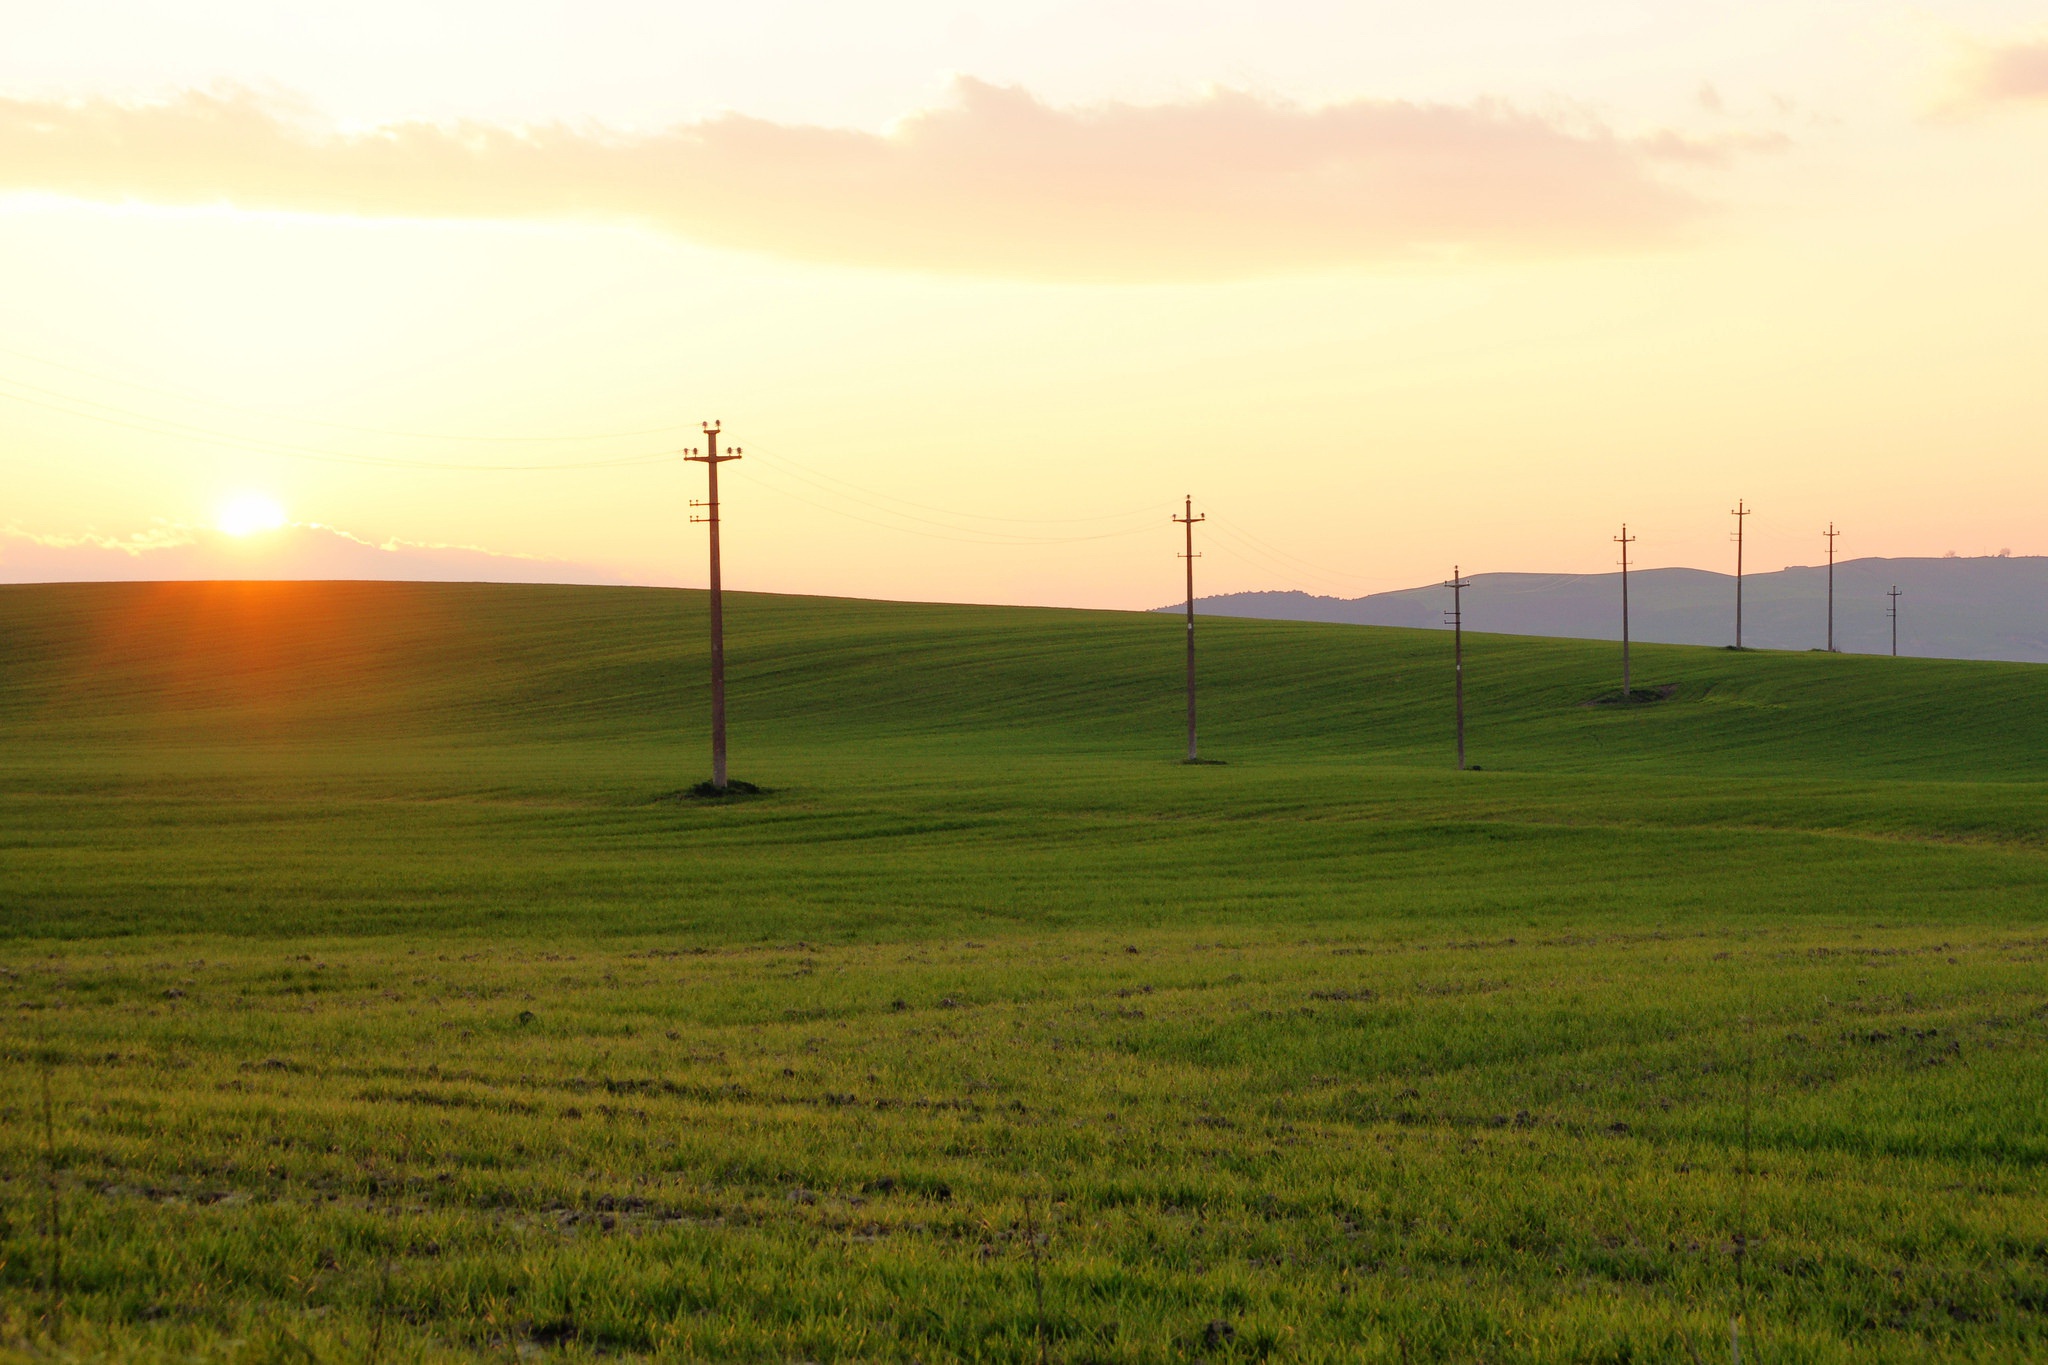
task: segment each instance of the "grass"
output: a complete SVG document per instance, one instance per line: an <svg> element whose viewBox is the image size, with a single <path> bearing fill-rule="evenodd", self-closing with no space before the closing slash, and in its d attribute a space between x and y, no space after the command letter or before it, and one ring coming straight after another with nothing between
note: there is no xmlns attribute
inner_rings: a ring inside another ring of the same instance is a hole
<svg viewBox="0 0 2048 1365"><path fill-rule="evenodd" d="M1993 1360L2048 1355L2048 895L2048 671L2019 665L1636 646L1639 686L1671 691L1656 707L1587 706L1617 683L1611 645L1468 636L1468 748L1481 773L1452 769L1447 641L1435 633L1240 620L1202 623L1203 753L1225 764L1184 766L1177 621L1168 617L737 596L729 606L734 773L768 790L731 802L680 798L704 772L701 596L636 590L337 584L31 587L0 592L0 1351L29 1356L367 1361L610 1355L777 1360L1721 1360L1738 1313L1748 1361ZM55 1120L46 1157L38 1058L50 1058ZM46 1159L58 1171L62 1239L48 1237ZM63 1343L55 1341L53 1254L62 1252Z"/></svg>

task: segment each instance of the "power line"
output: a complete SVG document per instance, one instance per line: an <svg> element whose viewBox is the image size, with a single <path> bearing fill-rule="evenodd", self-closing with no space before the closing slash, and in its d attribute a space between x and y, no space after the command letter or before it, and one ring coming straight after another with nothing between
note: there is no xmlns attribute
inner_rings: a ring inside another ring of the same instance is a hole
<svg viewBox="0 0 2048 1365"><path fill-rule="evenodd" d="M670 462L678 456L674 450L640 452L580 461L481 464L374 455L269 442L83 399L13 380L0 380L0 398L116 427L248 453L368 467L473 472L568 470L629 467ZM11 389L24 389L46 395L46 400L26 396Z"/></svg>
<svg viewBox="0 0 2048 1365"><path fill-rule="evenodd" d="M1023 517L973 512L940 507L897 497L806 466L781 453L769 453L765 457L785 473L837 497L852 497L869 503L874 509L893 515L911 516L886 504L893 504L960 521L1036 525L1062 525L1095 523L1143 518L1149 526L1157 506L1110 513L1054 517ZM757 450L756 459L764 458L763 453Z"/></svg>
<svg viewBox="0 0 2048 1365"><path fill-rule="evenodd" d="M1220 538L1220 548L1226 555L1292 582L1307 582L1318 591L1341 597L1355 590L1350 584L1338 581L1369 582L1364 576L1345 574L1289 553L1262 540L1241 525L1224 517L1210 528L1212 535ZM1209 514L1214 520L1219 514Z"/></svg>
<svg viewBox="0 0 2048 1365"><path fill-rule="evenodd" d="M1344 597L1347 591L1344 586L1321 580L1309 572L1258 550L1249 543L1231 536L1224 522L1219 520L1209 529L1214 538L1211 543L1212 551L1277 583L1280 589L1292 588L1315 595Z"/></svg>
<svg viewBox="0 0 2048 1365"><path fill-rule="evenodd" d="M785 478L764 480L764 486L793 501L867 525L953 543L1026 547L1049 546L1130 537L1144 532L1144 509L1078 516L1024 517L959 511L897 497L774 455L766 469ZM116 428L243 453L378 469L489 473L592 470L660 465L681 458L681 450L640 451L570 461L552 460L482 463L369 453L274 440L107 402L0 374L0 399ZM669 427L571 437L462 436L400 431L304 418L289 418L122 379L1 348L0 352L56 369L191 404L271 420L293 421L361 434L420 440L529 441L602 440L676 430ZM1241 529L1223 533L1255 561L1292 579L1306 572L1333 580L1352 577L1299 558ZM820 502L787 485L789 479L829 494L834 501ZM866 518L844 507L846 500L862 505L883 519ZM1059 534L1056 529L1107 525L1113 529Z"/></svg>
<svg viewBox="0 0 2048 1365"><path fill-rule="evenodd" d="M323 419L286 414L226 403L73 366L0 346L0 354L100 382L172 399L177 402L274 421L314 426L369 435L440 441L497 443L592 442L663 435L687 429L688 423L683 423L626 431L599 433L568 433L541 435L513 435L416 432L343 423ZM7 382L28 384L0 375Z"/></svg>
<svg viewBox="0 0 2048 1365"><path fill-rule="evenodd" d="M945 523L920 518L918 524L908 525L861 515L834 504L818 501L777 483L773 474L761 484L779 496L829 514L896 533L955 543L999 548L1052 546L1129 537L1150 531L1150 526L1137 526L1128 529L1073 536L1030 536L1007 532L987 531L972 527L947 528ZM883 509L883 515L905 516ZM948 534L948 530L960 531L965 534ZM935 530L926 527L946 528Z"/></svg>
<svg viewBox="0 0 2048 1365"><path fill-rule="evenodd" d="M963 523L969 514L947 513L942 517L904 511L872 498L835 489L816 479L806 479L784 460L773 460L764 467L776 478L795 477L835 500L830 503L818 503L784 484L776 489L790 499L842 515L848 515L840 504L850 501L880 516L894 520L880 524L897 528L899 523L911 523L900 528L914 532L920 526L954 534L938 538L967 538L980 543L1050 544L1118 537L1146 529L1144 524L1136 523L1121 529L1064 534L1043 530L1033 531ZM1131 521L1133 514L1119 513L1112 517L1094 518L1001 519L1021 526L1036 525L1048 528L1097 521ZM1142 514L1148 521L1157 514L1155 510Z"/></svg>
<svg viewBox="0 0 2048 1365"><path fill-rule="evenodd" d="M1316 574L1335 580L1345 580L1357 582L1369 582L1369 577L1332 569L1302 558L1263 540L1252 532L1240 525L1236 526L1234 532L1225 529L1225 523L1219 523L1218 533L1235 535L1255 547L1259 547L1282 560L1289 561Z"/></svg>

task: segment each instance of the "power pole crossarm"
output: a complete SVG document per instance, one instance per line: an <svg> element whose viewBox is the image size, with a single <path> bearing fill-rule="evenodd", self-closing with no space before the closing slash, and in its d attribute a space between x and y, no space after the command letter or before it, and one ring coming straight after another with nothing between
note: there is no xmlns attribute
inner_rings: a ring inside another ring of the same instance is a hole
<svg viewBox="0 0 2048 1365"><path fill-rule="evenodd" d="M1192 525L1206 520L1206 515L1193 515L1191 495L1185 497L1183 517L1170 519L1185 527L1185 549L1181 556L1186 562L1186 663L1187 763L1198 762L1196 703L1194 586L1193 559L1198 557L1192 548Z"/></svg>
<svg viewBox="0 0 2048 1365"><path fill-rule="evenodd" d="M737 446L722 454L717 447L722 424L715 421L703 425L707 445L702 453L692 449L686 453L685 460L707 464L708 490L706 499L690 505L704 509L704 514L691 519L709 525L709 610L711 645L711 674L713 787L722 793L728 786L725 703L724 652L722 618L722 590L718 466L742 457Z"/></svg>

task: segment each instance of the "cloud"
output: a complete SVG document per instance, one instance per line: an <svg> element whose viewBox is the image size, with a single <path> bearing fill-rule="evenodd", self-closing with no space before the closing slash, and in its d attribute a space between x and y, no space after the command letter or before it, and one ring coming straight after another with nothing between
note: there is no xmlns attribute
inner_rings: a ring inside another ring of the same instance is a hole
<svg viewBox="0 0 2048 1365"><path fill-rule="evenodd" d="M2048 39L1990 44L1972 44L1959 67L1956 96L1947 107L1949 111L1981 109L2001 105L2032 103L2048 104Z"/></svg>
<svg viewBox="0 0 2048 1365"><path fill-rule="evenodd" d="M563 561L495 553L470 547L425 544L392 540L376 544L321 524L295 524L273 532L239 538L200 528L164 527L130 536L38 536L11 529L0 532L0 582L45 582L213 580L374 580L616 584L625 580L600 570Z"/></svg>
<svg viewBox="0 0 2048 1365"><path fill-rule="evenodd" d="M84 198L376 216L622 220L650 224L702 244L839 264L1067 281L1239 278L1454 255L1533 256L1636 250L1668 242L1702 211L1696 199L1656 178L1659 152L1588 121L1545 117L1493 102L1459 105L1364 100L1309 109L1224 91L1176 104L1051 108L1024 91L961 78L948 104L908 116L886 134L781 124L730 114L643 136L585 129L404 122L351 133L318 127L296 111L243 91L189 92L157 104L0 100L0 190L43 191Z"/></svg>
<svg viewBox="0 0 2048 1365"><path fill-rule="evenodd" d="M1664 130L1638 139L1635 145L1643 156L1657 160L1708 166L1725 165L1739 155L1782 152L1793 146L1790 137L1782 133L1729 133L1705 137L1689 136L1672 130Z"/></svg>

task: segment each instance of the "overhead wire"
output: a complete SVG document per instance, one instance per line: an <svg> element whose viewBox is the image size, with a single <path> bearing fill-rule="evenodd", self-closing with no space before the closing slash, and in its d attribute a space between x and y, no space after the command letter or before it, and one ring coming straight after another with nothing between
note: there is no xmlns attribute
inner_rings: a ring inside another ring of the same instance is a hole
<svg viewBox="0 0 2048 1365"><path fill-rule="evenodd" d="M1334 585L1304 578L1297 570L1245 552L1240 546L1210 540L1211 551L1230 561L1256 572L1276 586L1246 591L1304 591L1313 596L1343 597L1345 592L1333 590Z"/></svg>
<svg viewBox="0 0 2048 1365"><path fill-rule="evenodd" d="M769 474L763 485L781 497L836 516L901 534L990 547L1036 547L1129 538L1152 530L1157 507L1060 517L1015 516L942 507L871 488L776 452L752 451L757 470ZM0 399L129 430L250 453L375 468L467 472L573 471L654 466L679 461L686 453L679 449L641 451L574 460L478 463L342 450L265 439L138 410L0 374ZM688 429L688 424L608 433L526 436L410 432L268 413L125 380L0 347L0 352L50 368L189 404L252 417L396 439L436 441L549 443L592 442L656 435ZM1205 530L1225 556L1295 581L1320 580L1324 588L1362 579L1293 555L1214 511ZM1056 532L1052 528L1090 528L1117 523L1115 529ZM791 483L834 500L820 502ZM853 502L874 516L851 511L842 503Z"/></svg>
<svg viewBox="0 0 2048 1365"><path fill-rule="evenodd" d="M1213 552L1300 590L1310 591L1313 595L1345 596L1352 591L1350 586L1295 563L1290 563L1259 548L1256 543L1234 532L1228 523L1219 519L1212 513L1204 528L1209 534L1205 542Z"/></svg>
<svg viewBox="0 0 2048 1365"><path fill-rule="evenodd" d="M1216 530L1227 538L1236 538L1247 551L1257 554L1278 566L1295 566L1288 571L1299 574L1303 572L1332 582L1365 583L1371 580L1365 576L1334 569L1289 552L1264 540L1240 524L1210 511L1209 515L1217 518Z"/></svg>
<svg viewBox="0 0 2048 1365"><path fill-rule="evenodd" d="M1069 544L1130 537L1148 530L1149 526L1135 526L1117 530L1070 535L1033 534L992 530L988 528L953 525L930 518L914 517L880 508L883 513L917 523L907 525L900 521L887 521L852 511L837 503L820 501L781 483L780 475L786 472L770 464L768 478L761 484L777 495L835 516L898 533L954 542L992 547L1031 547Z"/></svg>
<svg viewBox="0 0 2048 1365"><path fill-rule="evenodd" d="M1247 548L1244 542L1232 540L1219 534L1207 541L1213 551L1232 561L1257 571L1268 580L1277 580L1280 586L1261 590L1282 591L1290 589L1306 591L1312 595L1340 597L1349 595L1346 585L1307 576L1299 569Z"/></svg>
<svg viewBox="0 0 2048 1365"><path fill-rule="evenodd" d="M595 442L655 436L692 429L689 423L604 433L569 433L538 435L480 434L418 432L342 423L323 419L283 414L223 402L65 364L1 346L0 354L86 378L171 399L175 401L266 420L314 426L369 435L436 441L495 443ZM25 381L11 381L34 387Z"/></svg>
<svg viewBox="0 0 2048 1365"><path fill-rule="evenodd" d="M491 472L594 469L659 464L680 458L680 450L648 451L578 460L482 464L464 461L443 461L316 448L260 439L162 417L0 376L0 398L108 425L250 453L380 468Z"/></svg>
<svg viewBox="0 0 2048 1365"><path fill-rule="evenodd" d="M893 504L960 520L1039 525L1095 523L1156 516L1157 508L1150 507L1110 513L1066 517L1022 517L937 507L866 487L810 467L779 453L769 453L766 458L784 468L785 472L834 495L853 497L867 501L877 509L908 516L886 505Z"/></svg>
<svg viewBox="0 0 2048 1365"><path fill-rule="evenodd" d="M1053 546L1126 538L1154 531L1153 519L1164 509L1136 509L1118 513L1071 518L1029 518L985 516L892 497L828 475L805 479L801 467L785 456L775 455L754 466L754 478L776 495L834 516L897 533L950 542L996 548ZM1143 522L1112 530L1065 534L1029 533L961 523L971 518L1027 525L1068 525L1143 518ZM902 511L888 505L884 499L945 514L951 521ZM785 475L840 501L823 502L788 484ZM842 505L847 499L880 516L863 515Z"/></svg>

